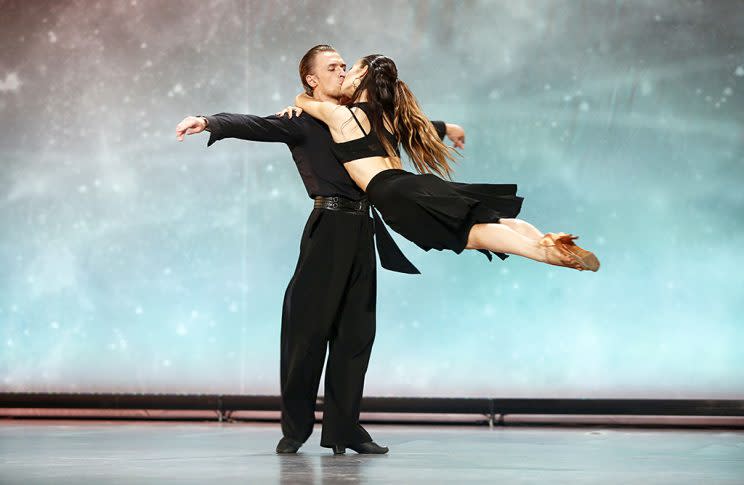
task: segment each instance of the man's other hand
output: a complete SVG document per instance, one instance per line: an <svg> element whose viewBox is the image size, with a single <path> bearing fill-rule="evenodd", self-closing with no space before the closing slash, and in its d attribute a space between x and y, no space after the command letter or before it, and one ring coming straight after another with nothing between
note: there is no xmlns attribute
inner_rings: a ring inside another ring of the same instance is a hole
<svg viewBox="0 0 744 485"><path fill-rule="evenodd" d="M178 141L183 141L185 135L190 135L199 133L205 130L207 124L205 118L193 116L187 116L176 126L176 134Z"/></svg>
<svg viewBox="0 0 744 485"><path fill-rule="evenodd" d="M456 148L463 149L465 145L465 133L462 127L458 126L460 125L446 123L446 135L453 143L453 147Z"/></svg>

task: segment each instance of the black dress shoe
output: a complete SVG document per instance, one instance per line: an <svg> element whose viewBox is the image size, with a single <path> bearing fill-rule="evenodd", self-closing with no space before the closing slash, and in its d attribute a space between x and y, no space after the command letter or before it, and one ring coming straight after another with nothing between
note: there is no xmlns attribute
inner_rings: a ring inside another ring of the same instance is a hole
<svg viewBox="0 0 744 485"><path fill-rule="evenodd" d="M351 449L360 454L384 454L389 451L388 447L384 447L377 444L373 441L369 441L371 442L367 442L355 445L346 445ZM343 454L345 453L345 447L340 445L334 445L333 448L334 455Z"/></svg>
<svg viewBox="0 0 744 485"><path fill-rule="evenodd" d="M297 453L297 452L303 443L292 439L287 437L282 437L282 438L277 445L276 449L276 453L281 454Z"/></svg>

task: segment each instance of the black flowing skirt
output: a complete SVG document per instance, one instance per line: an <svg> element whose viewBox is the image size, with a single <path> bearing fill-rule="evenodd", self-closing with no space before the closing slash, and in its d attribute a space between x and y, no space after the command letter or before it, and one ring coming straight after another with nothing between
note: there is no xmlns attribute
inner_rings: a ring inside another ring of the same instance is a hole
<svg viewBox="0 0 744 485"><path fill-rule="evenodd" d="M523 198L516 195L517 184L471 184L446 181L433 174L416 174L400 169L387 169L375 175L368 184L366 191L370 201L380 213L384 221L396 232L426 251L447 249L459 254L465 249L471 227L479 223L498 223L501 218L515 218L521 210ZM503 253L494 253L503 260L508 256ZM490 258L489 251L480 250Z"/></svg>

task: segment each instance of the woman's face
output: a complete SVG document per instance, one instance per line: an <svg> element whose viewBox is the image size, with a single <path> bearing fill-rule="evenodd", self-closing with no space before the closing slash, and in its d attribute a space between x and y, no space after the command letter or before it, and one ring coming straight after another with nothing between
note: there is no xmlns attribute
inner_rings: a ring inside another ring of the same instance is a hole
<svg viewBox="0 0 744 485"><path fill-rule="evenodd" d="M358 87L367 71L369 67L362 64L362 60L358 60L347 73L341 87L342 96L351 97L356 89L355 83Z"/></svg>

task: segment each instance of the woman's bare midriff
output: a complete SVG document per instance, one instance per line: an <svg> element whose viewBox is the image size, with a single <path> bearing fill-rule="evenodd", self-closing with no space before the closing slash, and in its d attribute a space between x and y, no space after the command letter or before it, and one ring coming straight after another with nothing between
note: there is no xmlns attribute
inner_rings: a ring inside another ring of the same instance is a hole
<svg viewBox="0 0 744 485"><path fill-rule="evenodd" d="M362 190L366 192L366 187L373 177L384 170L393 169L398 169L402 168L398 159L377 156L360 159L345 163L344 167L347 171L352 179Z"/></svg>

